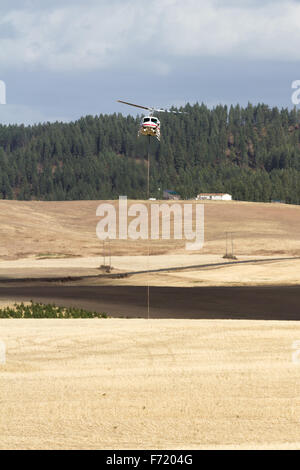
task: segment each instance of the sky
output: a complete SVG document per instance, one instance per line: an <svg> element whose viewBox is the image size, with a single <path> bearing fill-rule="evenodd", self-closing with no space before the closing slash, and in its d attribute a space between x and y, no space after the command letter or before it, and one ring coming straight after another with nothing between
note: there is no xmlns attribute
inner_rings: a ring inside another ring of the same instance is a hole
<svg viewBox="0 0 300 470"><path fill-rule="evenodd" d="M211 107L221 104L242 104L263 102L271 106L292 107L292 82L300 79L300 0L154 0L150 2L135 0L0 0L0 103L7 102L0 105L0 123L33 124L39 122L76 120L82 116L110 113L136 114L136 109L115 102L120 99L148 106L182 106L188 103L203 102Z"/></svg>

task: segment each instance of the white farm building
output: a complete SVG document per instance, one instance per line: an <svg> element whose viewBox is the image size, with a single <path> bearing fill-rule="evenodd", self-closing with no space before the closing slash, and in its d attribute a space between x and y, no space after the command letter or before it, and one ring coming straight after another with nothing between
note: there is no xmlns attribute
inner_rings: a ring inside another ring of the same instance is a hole
<svg viewBox="0 0 300 470"><path fill-rule="evenodd" d="M228 201L232 200L232 195L225 193L201 193L197 195L196 200L219 200Z"/></svg>

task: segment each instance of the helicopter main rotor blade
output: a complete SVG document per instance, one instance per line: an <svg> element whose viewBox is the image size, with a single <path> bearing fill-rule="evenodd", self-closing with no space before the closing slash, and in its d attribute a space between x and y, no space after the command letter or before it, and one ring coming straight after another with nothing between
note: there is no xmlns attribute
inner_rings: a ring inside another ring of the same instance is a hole
<svg viewBox="0 0 300 470"><path fill-rule="evenodd" d="M151 108L135 104L127 102L121 100L117 100L117 102L121 103L135 107L151 111L154 109L152 108Z"/></svg>

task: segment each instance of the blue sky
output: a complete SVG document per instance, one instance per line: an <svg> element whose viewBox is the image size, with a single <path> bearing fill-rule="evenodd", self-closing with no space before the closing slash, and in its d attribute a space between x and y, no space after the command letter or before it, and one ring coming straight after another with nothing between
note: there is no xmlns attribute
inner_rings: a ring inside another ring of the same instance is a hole
<svg viewBox="0 0 300 470"><path fill-rule="evenodd" d="M270 105L291 107L292 82L300 78L300 2L295 0L268 1L244 0L153 0L147 3L136 0L21 0L0 0L0 79L6 83L6 105L0 105L0 122L30 124L41 121L74 120L84 115L119 112L125 114L136 111L115 102L119 99L162 107L202 101L208 105L264 102Z"/></svg>

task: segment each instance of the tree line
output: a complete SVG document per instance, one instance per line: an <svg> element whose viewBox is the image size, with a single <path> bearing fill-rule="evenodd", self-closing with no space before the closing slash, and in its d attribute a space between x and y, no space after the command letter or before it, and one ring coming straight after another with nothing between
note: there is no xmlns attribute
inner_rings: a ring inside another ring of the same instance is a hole
<svg viewBox="0 0 300 470"><path fill-rule="evenodd" d="M237 200L263 201L279 200L300 205L300 112L295 109L280 109L262 104L253 105L249 103L246 107L219 105L210 110L204 103L182 107L183 114L165 114L161 116L161 143L152 138L151 146L150 187L152 197L161 197L163 189L173 189L186 199L193 198L200 192L228 192ZM111 115L87 116L70 123L46 123L32 126L14 125L0 125L0 199L42 200L114 199L123 194L134 199L146 197L147 160L147 139L137 136L140 118L115 114Z"/></svg>

